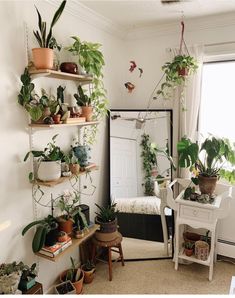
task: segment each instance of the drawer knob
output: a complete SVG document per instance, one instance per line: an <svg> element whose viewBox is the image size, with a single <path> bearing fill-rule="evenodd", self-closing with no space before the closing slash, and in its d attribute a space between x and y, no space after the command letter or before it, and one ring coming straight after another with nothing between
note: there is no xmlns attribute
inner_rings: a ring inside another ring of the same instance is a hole
<svg viewBox="0 0 235 298"><path fill-rule="evenodd" d="M193 210L193 215L196 216L198 212L196 211L198 210Z"/></svg>

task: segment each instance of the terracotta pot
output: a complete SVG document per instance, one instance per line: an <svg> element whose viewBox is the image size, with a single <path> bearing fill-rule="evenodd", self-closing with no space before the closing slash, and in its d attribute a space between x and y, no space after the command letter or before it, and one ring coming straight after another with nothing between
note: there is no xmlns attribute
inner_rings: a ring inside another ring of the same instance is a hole
<svg viewBox="0 0 235 298"><path fill-rule="evenodd" d="M193 254L193 249L185 249L184 252L185 250L185 255L188 256L192 256Z"/></svg>
<svg viewBox="0 0 235 298"><path fill-rule="evenodd" d="M78 74L78 67L76 63L70 62L63 62L62 64L61 62L60 69L63 72L75 74Z"/></svg>
<svg viewBox="0 0 235 298"><path fill-rule="evenodd" d="M55 124L60 124L61 116L60 114L55 114L57 115L53 115L52 117Z"/></svg>
<svg viewBox="0 0 235 298"><path fill-rule="evenodd" d="M81 271L81 275L79 280L75 282L72 283L73 285L76 289L76 294L80 294L82 292L84 277L84 273L82 269ZM65 281L66 275L68 271L69 270L66 270L62 272L60 276L60 280L61 282Z"/></svg>
<svg viewBox="0 0 235 298"><path fill-rule="evenodd" d="M80 170L80 165L78 164L69 164L69 168L72 174L77 175L79 174Z"/></svg>
<svg viewBox="0 0 235 298"><path fill-rule="evenodd" d="M179 76L188 76L188 69L186 68L181 68L183 69L178 69L178 72Z"/></svg>
<svg viewBox="0 0 235 298"><path fill-rule="evenodd" d="M214 192L218 178L217 176L215 177L207 177L200 175L199 176L199 187L201 194L205 194L212 195Z"/></svg>
<svg viewBox="0 0 235 298"><path fill-rule="evenodd" d="M95 274L95 268L92 268L94 269L88 271L84 270L85 265L82 265L81 268L83 270L84 274L84 283L87 284L91 283L93 281Z"/></svg>
<svg viewBox="0 0 235 298"><path fill-rule="evenodd" d="M52 49L46 48L34 48L32 49L33 59L34 65L36 69L53 69L53 64L54 54Z"/></svg>
<svg viewBox="0 0 235 298"><path fill-rule="evenodd" d="M83 106L81 107L82 111L82 115L81 116L86 118L87 123L88 122L92 121L93 109L91 106Z"/></svg>
<svg viewBox="0 0 235 298"><path fill-rule="evenodd" d="M59 230L62 231L66 232L69 236L72 232L73 228L73 223L70 219L66 221L63 220L59 221Z"/></svg>

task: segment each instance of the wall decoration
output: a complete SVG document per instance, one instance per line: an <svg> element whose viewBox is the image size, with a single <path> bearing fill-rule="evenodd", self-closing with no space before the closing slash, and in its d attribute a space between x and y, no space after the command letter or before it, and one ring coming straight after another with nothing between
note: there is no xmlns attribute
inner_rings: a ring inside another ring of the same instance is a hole
<svg viewBox="0 0 235 298"><path fill-rule="evenodd" d="M138 69L140 72L139 77L141 78L143 73L143 69L142 68L138 68Z"/></svg>
<svg viewBox="0 0 235 298"><path fill-rule="evenodd" d="M135 62L136 61L130 61L130 65L131 63L129 70L131 72L135 71L134 70L137 66Z"/></svg>
<svg viewBox="0 0 235 298"><path fill-rule="evenodd" d="M130 93L134 90L135 86L135 85L130 82L127 82L124 84L128 91L128 93Z"/></svg>

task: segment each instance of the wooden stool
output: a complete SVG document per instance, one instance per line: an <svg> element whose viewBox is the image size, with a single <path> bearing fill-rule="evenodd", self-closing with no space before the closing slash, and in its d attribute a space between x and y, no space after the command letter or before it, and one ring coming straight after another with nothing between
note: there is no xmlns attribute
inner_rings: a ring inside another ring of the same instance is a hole
<svg viewBox="0 0 235 298"><path fill-rule="evenodd" d="M123 253L121 243L122 239L122 235L119 233L117 233L117 238L111 241L100 241L95 238L95 234L92 239L93 243L92 259L94 263L97 260L107 263L108 263L109 267L109 279L111 282L112 278L112 252L119 253L119 257L113 261L116 261L121 260L122 264L123 267L124 265ZM108 261L103 260L98 258L98 252L99 248L107 248L108 250ZM113 248L117 248L118 250L113 249Z"/></svg>

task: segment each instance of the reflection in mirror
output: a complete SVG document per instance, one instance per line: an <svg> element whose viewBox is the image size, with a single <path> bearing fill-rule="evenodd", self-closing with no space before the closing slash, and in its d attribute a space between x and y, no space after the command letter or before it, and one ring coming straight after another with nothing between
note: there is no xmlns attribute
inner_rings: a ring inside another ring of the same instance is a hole
<svg viewBox="0 0 235 298"><path fill-rule="evenodd" d="M118 216L118 220L119 230L123 236L123 241L122 243L125 259L146 259L172 257L172 221L173 211L166 206L166 199L165 186L171 181L171 161L170 157L172 142L172 110L131 111L119 110L111 110L110 115L110 185L111 199L117 203L116 207L119 211Z"/></svg>

